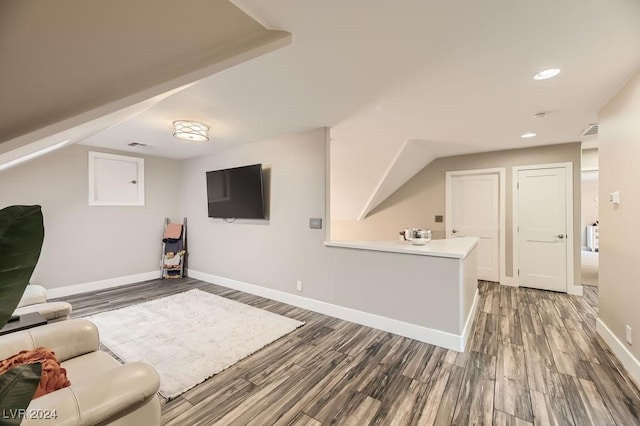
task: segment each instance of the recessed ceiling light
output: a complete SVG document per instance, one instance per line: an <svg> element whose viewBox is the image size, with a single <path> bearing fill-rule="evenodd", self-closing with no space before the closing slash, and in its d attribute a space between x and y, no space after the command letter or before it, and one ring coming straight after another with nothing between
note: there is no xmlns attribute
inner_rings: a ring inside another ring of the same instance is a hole
<svg viewBox="0 0 640 426"><path fill-rule="evenodd" d="M522 134L521 137L524 138L531 138L536 136L536 133L530 132L529 132Z"/></svg>
<svg viewBox="0 0 640 426"><path fill-rule="evenodd" d="M550 69L546 69L542 71L541 71L534 75L534 80L543 80L551 78L556 76L562 71L559 69L552 68Z"/></svg>

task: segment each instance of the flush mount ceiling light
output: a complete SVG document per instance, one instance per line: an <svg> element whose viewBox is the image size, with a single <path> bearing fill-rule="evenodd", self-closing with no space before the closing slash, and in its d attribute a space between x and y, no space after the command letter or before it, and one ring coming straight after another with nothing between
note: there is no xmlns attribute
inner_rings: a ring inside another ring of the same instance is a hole
<svg viewBox="0 0 640 426"><path fill-rule="evenodd" d="M521 137L524 138L532 138L536 136L536 133L530 132L529 132L522 134Z"/></svg>
<svg viewBox="0 0 640 426"><path fill-rule="evenodd" d="M551 78L557 76L561 71L560 69L552 68L550 69L546 69L541 71L534 75L534 80L543 80Z"/></svg>
<svg viewBox="0 0 640 426"><path fill-rule="evenodd" d="M174 131L173 136L178 139L197 142L205 142L209 140L208 132L209 128L207 125L196 122L184 120L173 121Z"/></svg>

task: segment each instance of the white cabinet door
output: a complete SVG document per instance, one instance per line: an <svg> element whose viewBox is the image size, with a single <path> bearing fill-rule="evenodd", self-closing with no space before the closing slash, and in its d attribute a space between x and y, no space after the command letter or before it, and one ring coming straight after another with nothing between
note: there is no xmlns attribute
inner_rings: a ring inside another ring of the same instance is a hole
<svg viewBox="0 0 640 426"><path fill-rule="evenodd" d="M519 170L517 175L518 207L518 248L519 284L523 286L556 291L567 292L567 203L566 168L548 168L545 169Z"/></svg>
<svg viewBox="0 0 640 426"><path fill-rule="evenodd" d="M89 205L98 206L144 206L144 160L140 158L93 152L89 152Z"/></svg>
<svg viewBox="0 0 640 426"><path fill-rule="evenodd" d="M451 221L447 238L452 238L466 236L473 236L481 238L478 244L478 278L482 280L500 282L499 253L499 183L497 174L479 174L477 175L468 175L452 176L450 184L450 212L448 216Z"/></svg>

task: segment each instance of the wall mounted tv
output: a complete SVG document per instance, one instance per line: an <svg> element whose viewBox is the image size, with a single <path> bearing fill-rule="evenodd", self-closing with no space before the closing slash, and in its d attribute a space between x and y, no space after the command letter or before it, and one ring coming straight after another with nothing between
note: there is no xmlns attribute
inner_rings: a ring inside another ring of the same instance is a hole
<svg viewBox="0 0 640 426"><path fill-rule="evenodd" d="M255 164L246 166L206 172L208 207L208 216L214 218L225 218L264 219L265 215L263 191L263 179L262 164Z"/></svg>

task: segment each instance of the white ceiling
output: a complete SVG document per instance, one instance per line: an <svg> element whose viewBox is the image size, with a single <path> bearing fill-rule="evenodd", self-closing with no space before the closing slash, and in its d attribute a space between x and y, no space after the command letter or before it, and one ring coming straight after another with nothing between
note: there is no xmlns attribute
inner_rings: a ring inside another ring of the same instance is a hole
<svg viewBox="0 0 640 426"><path fill-rule="evenodd" d="M132 119L87 139L84 143L127 150L131 140L155 146L144 152L172 158L187 158L237 144L320 126L332 126L337 141L359 139L372 143L398 145L410 138L440 142L437 155L519 146L577 141L584 126L597 120L597 111L640 66L640 3L636 0L602 0L518 2L503 0L441 2L420 0L394 2L365 0L306 2L295 0L235 0L235 4L268 27L294 33L293 45L207 78L191 88L173 96ZM212 144L192 145L172 139L171 122L177 119L197 119L212 125ZM534 72L547 67L562 67L562 73L554 79L540 82L530 79ZM521 141L519 134L532 130L539 134L535 140ZM531 119L532 113L550 111L546 119Z"/></svg>
<svg viewBox="0 0 640 426"><path fill-rule="evenodd" d="M359 194L348 194L352 204L336 216L357 217L402 144L409 140L424 141L436 156L577 141L586 125L596 122L598 110L640 67L640 0L527 1L491 0L424 1L342 0L307 1L293 0L233 0L235 4L266 27L293 33L293 44L211 76L129 120L86 139L85 144L180 159L211 153L235 145L322 126L332 127L332 179L345 181L352 173L353 155L363 156L364 169L358 172ZM205 144L179 142L172 137L171 122L178 119L198 120L211 125L212 142ZM557 78L534 82L533 73L552 66L563 69ZM131 148L126 145L133 141L152 145L146 148ZM530 116L541 111L549 112L546 118L536 120ZM530 130L539 136L525 140L519 136Z"/></svg>

